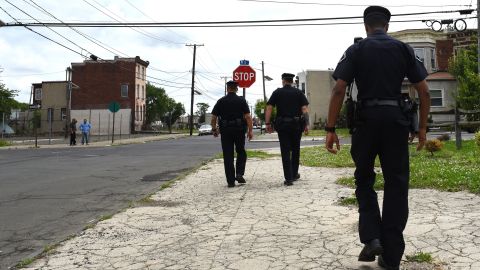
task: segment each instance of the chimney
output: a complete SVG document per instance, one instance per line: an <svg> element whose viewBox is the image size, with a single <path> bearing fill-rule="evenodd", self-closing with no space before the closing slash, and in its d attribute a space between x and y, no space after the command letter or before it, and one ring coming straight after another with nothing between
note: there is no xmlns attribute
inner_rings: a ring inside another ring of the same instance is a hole
<svg viewBox="0 0 480 270"><path fill-rule="evenodd" d="M447 71L448 69L448 63L449 59L453 56L453 40L449 39L447 40L437 40L436 43L436 54L438 66L438 71Z"/></svg>

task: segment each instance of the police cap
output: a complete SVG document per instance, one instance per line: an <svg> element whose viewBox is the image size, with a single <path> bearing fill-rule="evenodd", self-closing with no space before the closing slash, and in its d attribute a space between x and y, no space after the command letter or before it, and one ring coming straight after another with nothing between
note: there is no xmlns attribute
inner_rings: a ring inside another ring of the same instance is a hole
<svg viewBox="0 0 480 270"><path fill-rule="evenodd" d="M229 87L237 87L238 85L239 84L235 81L231 80L229 81L225 84Z"/></svg>
<svg viewBox="0 0 480 270"><path fill-rule="evenodd" d="M366 24L371 19L382 19L386 21L387 24L390 21L391 15L390 11L386 8L381 6L369 6L364 10L363 19Z"/></svg>
<svg viewBox="0 0 480 270"><path fill-rule="evenodd" d="M282 79L292 79L296 76L294 74L288 73L283 73L282 75Z"/></svg>

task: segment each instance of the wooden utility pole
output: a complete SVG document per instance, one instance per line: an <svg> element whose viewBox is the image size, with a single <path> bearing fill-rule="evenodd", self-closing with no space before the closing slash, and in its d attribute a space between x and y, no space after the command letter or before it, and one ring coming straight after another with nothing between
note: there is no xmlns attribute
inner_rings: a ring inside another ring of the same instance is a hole
<svg viewBox="0 0 480 270"><path fill-rule="evenodd" d="M193 132L193 114L194 96L195 92L194 91L194 86L195 80L194 82L195 74L195 70L196 54L196 50L197 46L205 46L202 44L187 44L186 46L192 47L193 46L194 47L193 56L192 76L191 93L191 97L190 116L189 120L190 130L190 136L192 136Z"/></svg>

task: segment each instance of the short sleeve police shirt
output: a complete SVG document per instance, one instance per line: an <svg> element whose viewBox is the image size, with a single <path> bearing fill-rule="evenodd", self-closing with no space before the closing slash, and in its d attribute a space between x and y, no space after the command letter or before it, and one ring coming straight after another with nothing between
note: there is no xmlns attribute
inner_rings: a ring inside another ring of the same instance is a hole
<svg viewBox="0 0 480 270"><path fill-rule="evenodd" d="M374 98L383 99L394 99L399 98L401 91L401 86L406 76L411 83L417 83L425 79L428 74L422 62L416 57L412 48L408 45L393 38L382 32L375 32L363 40L349 47L341 58L332 76L335 80L340 79L350 83L355 80L358 91L358 99L370 99Z"/></svg>
<svg viewBox="0 0 480 270"><path fill-rule="evenodd" d="M272 94L266 105L273 106L277 108L277 116L290 117L301 116L302 112L301 108L308 105L309 103L305 95L298 89L287 85L287 86L280 88L276 89Z"/></svg>
<svg viewBox="0 0 480 270"><path fill-rule="evenodd" d="M241 118L243 119L244 115L250 113L248 105L246 101L243 97L238 97L235 93L230 93L218 100L212 110L212 114L221 118L225 120L232 120L236 119Z"/></svg>

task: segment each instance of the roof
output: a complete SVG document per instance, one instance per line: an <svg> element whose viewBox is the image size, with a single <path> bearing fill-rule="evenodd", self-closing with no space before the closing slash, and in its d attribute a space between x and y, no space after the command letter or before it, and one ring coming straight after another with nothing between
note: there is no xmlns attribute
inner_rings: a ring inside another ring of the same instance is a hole
<svg viewBox="0 0 480 270"><path fill-rule="evenodd" d="M101 60L85 60L82 62L78 63L71 63L72 66L84 65L88 63L91 64L97 64L114 63L118 61L129 62L135 62L142 65L146 67L148 67L149 63L149 61L142 60L139 56L127 58L123 58L121 57L115 56L113 60L99 59Z"/></svg>
<svg viewBox="0 0 480 270"><path fill-rule="evenodd" d="M451 73L440 71L441 72L437 72L429 74L427 78L425 79L428 81L440 80L444 80L455 81L456 79Z"/></svg>

